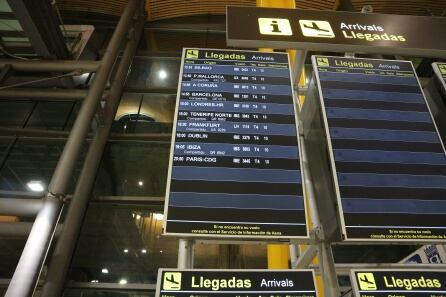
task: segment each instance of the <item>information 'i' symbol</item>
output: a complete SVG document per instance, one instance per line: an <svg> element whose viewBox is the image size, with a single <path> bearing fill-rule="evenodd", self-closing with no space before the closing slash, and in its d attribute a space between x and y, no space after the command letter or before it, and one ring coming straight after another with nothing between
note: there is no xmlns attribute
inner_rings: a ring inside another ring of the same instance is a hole
<svg viewBox="0 0 446 297"><path fill-rule="evenodd" d="M268 18L258 18L258 21L260 34L265 35L276 35L289 36L293 35L290 22L288 19Z"/></svg>
<svg viewBox="0 0 446 297"><path fill-rule="evenodd" d="M282 32L279 28L279 26L276 20L273 20L271 23L272 28L272 32L276 33L280 33Z"/></svg>

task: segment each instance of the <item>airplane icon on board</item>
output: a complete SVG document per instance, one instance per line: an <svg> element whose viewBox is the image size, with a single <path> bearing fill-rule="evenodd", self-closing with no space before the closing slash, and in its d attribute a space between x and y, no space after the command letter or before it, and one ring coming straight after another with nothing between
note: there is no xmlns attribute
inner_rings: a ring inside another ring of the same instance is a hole
<svg viewBox="0 0 446 297"><path fill-rule="evenodd" d="M323 29L318 26L316 22L312 22L312 23L311 27L310 25L304 24L304 28L305 26L306 28L315 30L323 32L330 32L330 30Z"/></svg>
<svg viewBox="0 0 446 297"><path fill-rule="evenodd" d="M181 285L182 279L181 272L165 272L163 278L163 289L166 290L177 290L177 291L181 289Z"/></svg>
<svg viewBox="0 0 446 297"><path fill-rule="evenodd" d="M368 280L368 279L367 275L365 275L361 278L360 276L359 280L360 278L360 281L367 283L371 285L375 285L376 284L372 281Z"/></svg>
<svg viewBox="0 0 446 297"><path fill-rule="evenodd" d="M179 285L179 282L175 280L174 275L171 275L169 278L168 276L164 279L167 281L174 284Z"/></svg>
<svg viewBox="0 0 446 297"><path fill-rule="evenodd" d="M302 32L305 37L312 37L329 38L333 38L336 36L335 35L331 26L329 22L325 21L315 20L299 20L300 27Z"/></svg>
<svg viewBox="0 0 446 297"><path fill-rule="evenodd" d="M373 273L358 273L358 277L359 285L361 290L377 290L377 286Z"/></svg>

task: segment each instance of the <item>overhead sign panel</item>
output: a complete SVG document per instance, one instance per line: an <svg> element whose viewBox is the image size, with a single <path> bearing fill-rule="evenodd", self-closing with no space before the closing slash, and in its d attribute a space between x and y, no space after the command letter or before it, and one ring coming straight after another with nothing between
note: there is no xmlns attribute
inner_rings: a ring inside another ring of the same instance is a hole
<svg viewBox="0 0 446 297"><path fill-rule="evenodd" d="M442 270L413 270L409 269L393 270L378 269L374 270L351 270L351 277L353 291L356 297L387 297L391 296L410 297L442 297L446 295L446 271Z"/></svg>
<svg viewBox="0 0 446 297"><path fill-rule="evenodd" d="M416 55L425 56L446 56L446 40L444 36L444 29L446 25L446 17L429 17L398 15L353 13L351 12L287 9L248 7L229 7L227 9L227 42L229 46L250 47L298 48L318 51L322 49L326 51L343 52L361 52Z"/></svg>
<svg viewBox="0 0 446 297"><path fill-rule="evenodd" d="M434 72L443 88L443 94L445 94L445 99L446 97L446 63L433 63L432 66L434 70ZM445 101L446 103L446 98Z"/></svg>
<svg viewBox="0 0 446 297"><path fill-rule="evenodd" d="M332 187L328 191L335 197L339 209L343 235L345 240L418 241L425 242L446 240L446 153L411 63L406 61L363 59L335 57L312 56L317 85L314 89L315 98L322 113L323 133L326 137L326 146L329 154L328 160ZM312 143L311 130L305 129L308 135L310 150Z"/></svg>
<svg viewBox="0 0 446 297"><path fill-rule="evenodd" d="M237 297L241 296L250 297L268 297L272 296L279 297L317 297L314 279L314 272L311 270L185 270L159 269L158 276L156 295L158 297L213 296L220 296Z"/></svg>
<svg viewBox="0 0 446 297"><path fill-rule="evenodd" d="M446 141L446 63L433 63L432 65L434 72L435 76L433 80L427 85L426 90L429 95L428 97L431 110L434 116L438 128L444 144Z"/></svg>
<svg viewBox="0 0 446 297"><path fill-rule="evenodd" d="M286 53L273 53L203 49L184 49L183 59L175 118L165 212L164 233L183 236L273 238L308 237L302 183L302 179L295 107L292 90L288 57Z"/></svg>

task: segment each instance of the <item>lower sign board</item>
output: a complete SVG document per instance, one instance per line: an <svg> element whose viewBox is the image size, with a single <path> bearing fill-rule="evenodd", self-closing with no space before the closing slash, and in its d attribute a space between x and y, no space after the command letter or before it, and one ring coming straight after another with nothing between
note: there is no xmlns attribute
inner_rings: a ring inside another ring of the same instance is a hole
<svg viewBox="0 0 446 297"><path fill-rule="evenodd" d="M374 270L351 270L351 277L353 291L356 297L388 297L392 296L405 297L442 297L446 296L446 270L421 270L403 269L395 270L378 269Z"/></svg>
<svg viewBox="0 0 446 297"><path fill-rule="evenodd" d="M159 269L156 293L156 297L203 297L207 296L260 297L317 297L317 293L315 287L314 274L314 270L195 270Z"/></svg>

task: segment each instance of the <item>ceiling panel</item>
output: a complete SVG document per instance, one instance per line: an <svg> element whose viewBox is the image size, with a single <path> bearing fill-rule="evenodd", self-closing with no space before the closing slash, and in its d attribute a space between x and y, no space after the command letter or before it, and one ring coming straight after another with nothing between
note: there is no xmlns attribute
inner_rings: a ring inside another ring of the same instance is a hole
<svg viewBox="0 0 446 297"><path fill-rule="evenodd" d="M152 21L172 18L203 14L225 14L226 6L230 5L239 6L256 6L256 0L209 0L205 1L201 0L146 0L146 8L148 15L148 20ZM58 3L59 8L66 11L80 11L92 13L97 13L111 15L120 15L127 1L125 0L108 0L106 6L102 0L59 0ZM296 7L304 9L317 9L332 10L336 8L338 0L296 0Z"/></svg>
<svg viewBox="0 0 446 297"><path fill-rule="evenodd" d="M241 6L256 6L256 0L209 0L205 1L201 0L146 0L146 9L148 13L148 18L150 21L202 14L224 14L226 6L230 5ZM368 5L372 5L375 13L399 14L444 16L446 13L446 0L351 0L352 5L356 11L360 11L363 6ZM125 0L109 0L105 6L103 0L58 0L59 7L64 10L79 11L104 14L109 15L120 15L127 1ZM303 9L335 10L339 1L334 0L296 0L296 7Z"/></svg>
<svg viewBox="0 0 446 297"><path fill-rule="evenodd" d="M351 0L352 5L356 11L360 11L363 6L367 5L371 5L373 8L375 13L398 14L407 15L427 15L444 16L446 11L446 0L378 0Z"/></svg>
<svg viewBox="0 0 446 297"><path fill-rule="evenodd" d="M156 20L198 14L225 14L226 6L256 6L256 0L233 0L229 1L219 0L211 0L207 1L197 0L153 0L147 2L146 5L148 12L149 20ZM296 0L296 8L307 9L320 9L331 10L335 8L337 0Z"/></svg>
<svg viewBox="0 0 446 297"><path fill-rule="evenodd" d="M111 15L120 15L128 1L126 0L111 0L107 1L107 5L104 5L104 1L100 0L60 0L56 3L61 10L74 11L80 11L84 12Z"/></svg>

